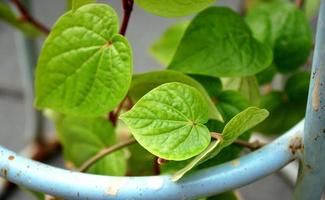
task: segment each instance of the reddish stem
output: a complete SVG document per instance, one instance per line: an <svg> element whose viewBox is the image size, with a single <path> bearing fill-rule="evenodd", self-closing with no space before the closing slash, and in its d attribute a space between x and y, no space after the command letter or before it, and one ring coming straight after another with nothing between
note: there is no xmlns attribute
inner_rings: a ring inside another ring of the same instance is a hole
<svg viewBox="0 0 325 200"><path fill-rule="evenodd" d="M133 8L134 1L132 0L122 0L123 10L123 19L122 24L120 29L120 33L121 35L125 35L126 31Z"/></svg>
<svg viewBox="0 0 325 200"><path fill-rule="evenodd" d="M39 30L45 34L49 34L50 30L44 25L42 24L33 17L29 12L23 5L19 0L11 0L11 1L17 8L21 15L21 19L30 23L34 26Z"/></svg>
<svg viewBox="0 0 325 200"><path fill-rule="evenodd" d="M131 109L132 105L133 105L131 100L127 95L125 98L119 105L115 111L115 112L113 111L108 114L108 120L112 122L113 126L116 126L119 114L125 106L127 110Z"/></svg>
<svg viewBox="0 0 325 200"><path fill-rule="evenodd" d="M295 2L296 6L300 9L303 7L304 1L305 0L295 0Z"/></svg>

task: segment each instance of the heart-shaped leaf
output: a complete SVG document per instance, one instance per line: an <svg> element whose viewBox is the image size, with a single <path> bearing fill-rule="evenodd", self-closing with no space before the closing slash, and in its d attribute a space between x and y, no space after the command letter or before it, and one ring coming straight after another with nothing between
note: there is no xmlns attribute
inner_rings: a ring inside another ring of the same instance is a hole
<svg viewBox="0 0 325 200"><path fill-rule="evenodd" d="M56 126L58 135L60 140L63 145L63 150L65 159L70 162L76 167L80 167L83 163L103 149L116 144L117 141L113 126L104 118L84 118L68 116L56 119ZM109 175L124 175L126 171L126 159L122 150L120 150L104 157L88 169L87 172L96 174Z"/></svg>
<svg viewBox="0 0 325 200"><path fill-rule="evenodd" d="M221 135L223 140L212 141L210 145L200 154L196 157L182 169L175 173L172 178L174 182L180 179L180 178L194 167L203 162L214 157L224 148L228 146L236 140L239 136L245 132L258 124L264 120L268 115L268 111L264 109L260 109L255 107L249 107L232 118L226 125Z"/></svg>
<svg viewBox="0 0 325 200"><path fill-rule="evenodd" d="M154 42L150 49L151 54L161 63L165 66L169 64L175 53L183 35L185 31L189 24L188 20L187 22L183 22L175 24L168 28L158 40Z"/></svg>
<svg viewBox="0 0 325 200"><path fill-rule="evenodd" d="M204 125L208 119L208 107L204 99L199 91L192 87L181 83L172 82L164 84L152 90L140 99L129 112L125 113L120 117L128 126L135 139L145 148L154 155L169 160L185 160L198 154L204 150L210 143L210 137L208 128Z"/></svg>
<svg viewBox="0 0 325 200"><path fill-rule="evenodd" d="M131 82L132 66L131 49L126 39L122 36L118 34L118 18L116 13L110 6L103 4L89 4L79 8L75 12L70 11L65 14L57 21L45 43L41 53L37 67L36 76L36 98L35 105L39 108L50 108L63 113L88 116L97 116L102 115L114 109L125 96Z"/></svg>
<svg viewBox="0 0 325 200"><path fill-rule="evenodd" d="M169 66L170 69L178 70L186 73L207 75L210 76L244 76L256 74L271 65L272 58L272 52L270 48L254 39L249 28L243 20L240 15L228 8L222 7L210 7L197 15L186 30L174 57Z"/></svg>
<svg viewBox="0 0 325 200"><path fill-rule="evenodd" d="M129 96L135 101L137 101L148 92L156 87L165 83L172 82L178 82L186 84L193 87L199 91L205 99L206 103L209 107L209 118L217 120L223 123L223 118L212 101L204 87L198 82L192 78L180 72L169 70L162 71L157 71L140 74L134 75L132 81L129 92ZM210 86L216 86L218 90L218 82L216 81L212 83L210 81ZM219 91L214 91L217 92Z"/></svg>
<svg viewBox="0 0 325 200"><path fill-rule="evenodd" d="M295 70L307 61L312 45L312 32L308 21L304 13L297 8L293 3L283 2L274 2L270 3L263 3L250 11L245 19L253 31L255 37L260 41L269 44L273 47L275 65L280 72L287 72Z"/></svg>
<svg viewBox="0 0 325 200"><path fill-rule="evenodd" d="M216 0L135 0L135 1L140 7L149 12L156 15L166 17L177 17L189 15L193 13L197 12L207 7L215 1Z"/></svg>

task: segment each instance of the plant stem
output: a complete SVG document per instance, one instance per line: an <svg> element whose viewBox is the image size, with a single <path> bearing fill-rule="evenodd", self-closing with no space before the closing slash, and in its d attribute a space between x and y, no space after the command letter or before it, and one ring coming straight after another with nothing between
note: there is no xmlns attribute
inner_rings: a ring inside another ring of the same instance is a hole
<svg viewBox="0 0 325 200"><path fill-rule="evenodd" d="M132 0L122 0L123 10L123 19L122 24L120 29L120 33L121 35L125 35L126 31L129 21L131 13L133 9L133 7L134 1Z"/></svg>
<svg viewBox="0 0 325 200"><path fill-rule="evenodd" d="M106 148L102 150L98 153L89 159L83 164L81 166L79 169L80 172L84 172L89 169L92 165L102 158L109 154L114 152L125 147L136 143L136 140L132 138L132 139L127 140L110 147Z"/></svg>
<svg viewBox="0 0 325 200"><path fill-rule="evenodd" d="M304 4L304 0L295 0L295 2L296 6L300 9L302 9L302 8Z"/></svg>
<svg viewBox="0 0 325 200"><path fill-rule="evenodd" d="M256 140L253 142L249 142L242 140L237 139L234 143L234 144L245 147L251 150L252 151L254 151L264 146L266 144L259 142L261 141Z"/></svg>
<svg viewBox="0 0 325 200"><path fill-rule="evenodd" d="M160 173L160 166L158 162L159 157L157 157L155 156L153 160L153 174L155 175L159 175Z"/></svg>
<svg viewBox="0 0 325 200"><path fill-rule="evenodd" d="M210 132L210 136L215 139L219 141L223 141L223 136L219 133L214 132Z"/></svg>
<svg viewBox="0 0 325 200"><path fill-rule="evenodd" d="M120 103L116 110L109 113L108 116L108 120L112 122L113 126L116 126L119 114L125 105L128 110L131 109L133 103L132 102L131 100L127 95L124 100ZM128 102L128 103L126 106L125 103Z"/></svg>
<svg viewBox="0 0 325 200"><path fill-rule="evenodd" d="M28 22L37 28L38 30L47 35L50 31L47 27L35 19L29 12L27 8L25 8L23 4L18 0L11 0L11 1L17 8L21 15L22 21L26 21Z"/></svg>

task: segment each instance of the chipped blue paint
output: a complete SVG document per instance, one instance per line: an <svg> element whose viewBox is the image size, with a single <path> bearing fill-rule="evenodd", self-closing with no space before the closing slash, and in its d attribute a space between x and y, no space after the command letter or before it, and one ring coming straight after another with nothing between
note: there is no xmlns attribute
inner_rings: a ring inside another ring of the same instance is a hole
<svg viewBox="0 0 325 200"><path fill-rule="evenodd" d="M261 149L233 161L217 166L193 173L176 182L171 181L171 176L129 177L116 177L84 174L57 168L30 160L0 146L0 175L12 182L34 190L61 197L68 199L94 199L98 200L105 199L174 199L195 199L219 193L240 187L266 176L278 170L297 157L302 140L303 120L287 133Z"/></svg>
<svg viewBox="0 0 325 200"><path fill-rule="evenodd" d="M318 20L315 50L312 67L312 75L310 83L305 125L304 136L305 139L304 144L304 149L300 167L300 171L294 197L298 200L320 200L325 184L325 0L322 0Z"/></svg>

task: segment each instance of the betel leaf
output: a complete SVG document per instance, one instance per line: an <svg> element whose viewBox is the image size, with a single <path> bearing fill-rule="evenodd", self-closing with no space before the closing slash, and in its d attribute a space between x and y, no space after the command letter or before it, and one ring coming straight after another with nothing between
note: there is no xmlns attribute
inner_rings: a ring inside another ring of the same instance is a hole
<svg viewBox="0 0 325 200"><path fill-rule="evenodd" d="M203 97L199 91L192 87L181 83L171 82L162 85L152 90L140 99L131 110L121 115L120 118L126 123L134 137L143 147L156 156L169 160L186 160L202 152L210 144L210 137L208 128L204 125L208 120L208 108Z"/></svg>
<svg viewBox="0 0 325 200"><path fill-rule="evenodd" d="M157 163L157 158L152 154L145 149L140 145L139 144L135 144L128 147L128 148L130 155L129 159L128 160L128 176L142 176L153 175L153 171L155 163L156 161Z"/></svg>
<svg viewBox="0 0 325 200"><path fill-rule="evenodd" d="M222 80L224 89L227 90L235 90L242 94L245 97L254 105L258 105L260 96L259 85L256 77L254 76L243 76L245 77L241 77L223 78Z"/></svg>
<svg viewBox="0 0 325 200"><path fill-rule="evenodd" d="M273 63L271 66L262 71L257 74L256 73L256 77L257 79L259 84L262 85L266 84L271 83L276 74L277 71L275 66L274 65Z"/></svg>
<svg viewBox="0 0 325 200"><path fill-rule="evenodd" d="M213 76L246 76L255 74L261 71L270 65L272 60L272 52L270 48L254 39L248 27L239 14L226 7L210 7L200 13L194 18L185 32L174 57L169 66L170 69L178 70L186 73Z"/></svg>
<svg viewBox="0 0 325 200"><path fill-rule="evenodd" d="M87 4L94 3L97 1L95 0L70 0L69 3L72 10L74 11L78 9L80 7Z"/></svg>
<svg viewBox="0 0 325 200"><path fill-rule="evenodd" d="M228 146L232 143L242 134L255 126L264 120L268 115L268 111L264 109L260 109L255 107L249 107L243 111L238 114L229 121L224 128L221 135L223 138L223 140L218 140L212 141L208 147L198 156L191 160L191 162L182 169L175 173L172 177L173 180L176 181L180 179L183 175L189 171L194 167L203 162L214 157L224 148Z"/></svg>
<svg viewBox="0 0 325 200"><path fill-rule="evenodd" d="M148 92L156 87L165 83L172 82L178 82L186 84L195 88L201 93L205 100L205 102L209 107L209 118L217 120L223 122L223 118L217 109L209 96L209 95L201 84L192 78L180 72L169 70L165 70L163 71L157 71L140 74L134 75L132 81L129 91L129 95L133 101L137 101ZM212 85L216 85L216 87L219 87L217 81L210 84Z"/></svg>
<svg viewBox="0 0 325 200"><path fill-rule="evenodd" d="M161 1L153 0L135 0L136 3L142 8L148 12L149 12L155 15L166 17L177 17L189 15L193 13L198 12L212 4L216 0L159 0Z"/></svg>
<svg viewBox="0 0 325 200"><path fill-rule="evenodd" d="M87 160L99 152L103 149L116 144L117 141L113 126L104 118L85 118L66 116L59 120L58 120L56 124L58 136L63 146L64 159L72 163L75 167L79 167ZM96 174L109 175L124 175L126 171L126 159L123 150L119 150L101 159L92 166L91 166L87 172Z"/></svg>
<svg viewBox="0 0 325 200"><path fill-rule="evenodd" d="M20 20L19 16L16 15L8 4L0 1L0 20L3 20L12 26L15 27L21 31L27 36L32 37L36 37L42 34L41 33L41 32L31 24L29 22Z"/></svg>
<svg viewBox="0 0 325 200"><path fill-rule="evenodd" d="M292 3L275 2L273 3L265 3L261 4L250 12L247 14L246 20L253 32L255 37L260 41L269 44L273 47L274 55L274 63L278 70L283 73L295 70L307 61L312 45L312 32L307 19L303 12L301 11Z"/></svg>
<svg viewBox="0 0 325 200"><path fill-rule="evenodd" d="M70 11L60 17L54 26L42 49L36 71L36 96L35 105L39 108L50 108L63 113L86 116L97 116L102 115L112 110L125 97L131 81L132 65L131 49L126 39L122 36L118 34L118 18L113 8L105 4L88 4L81 7L74 12Z"/></svg>
<svg viewBox="0 0 325 200"><path fill-rule="evenodd" d="M262 133L271 135L272 134L281 134L293 127L297 123L302 120L305 115L306 105L306 101L301 101L302 99L295 101L288 99L288 95L285 92L273 91L266 95L261 98L261 102L259 107L267 109L270 113L270 116L264 121L256 127L256 131Z"/></svg>
<svg viewBox="0 0 325 200"><path fill-rule="evenodd" d="M150 51L154 58L156 58L158 61L164 65L168 65L173 57L176 51L180 41L185 31L189 24L189 22L185 21L187 22L183 22L175 24L168 28L158 40L154 42L155 43L151 46Z"/></svg>
<svg viewBox="0 0 325 200"><path fill-rule="evenodd" d="M191 77L200 83L205 89L208 93L211 98L217 97L221 92L222 90L222 83L220 79L216 77L207 76L203 75L190 75L190 77Z"/></svg>
<svg viewBox="0 0 325 200"><path fill-rule="evenodd" d="M296 72L296 73L289 77L285 85L285 90L288 96L288 99L293 102L302 102L306 103L307 101L309 86L310 76L310 72L304 71L299 71L301 72Z"/></svg>

